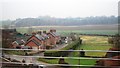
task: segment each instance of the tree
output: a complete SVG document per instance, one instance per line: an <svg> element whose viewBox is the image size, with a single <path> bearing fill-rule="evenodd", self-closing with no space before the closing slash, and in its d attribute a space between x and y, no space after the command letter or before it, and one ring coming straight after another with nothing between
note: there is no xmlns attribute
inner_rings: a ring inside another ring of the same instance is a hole
<svg viewBox="0 0 120 68"><path fill-rule="evenodd" d="M108 43L112 44L114 48L120 48L120 35L118 34L117 34L111 38L108 38Z"/></svg>
<svg viewBox="0 0 120 68"><path fill-rule="evenodd" d="M2 25L2 28L7 29L9 28L9 25Z"/></svg>

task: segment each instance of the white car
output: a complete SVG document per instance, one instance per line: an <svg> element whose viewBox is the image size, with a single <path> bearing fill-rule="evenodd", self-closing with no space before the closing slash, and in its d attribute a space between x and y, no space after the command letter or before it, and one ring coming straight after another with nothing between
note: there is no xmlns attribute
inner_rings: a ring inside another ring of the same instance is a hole
<svg viewBox="0 0 120 68"><path fill-rule="evenodd" d="M69 41L65 41L66 45L68 42Z"/></svg>
<svg viewBox="0 0 120 68"><path fill-rule="evenodd" d="M46 68L46 65L38 65L38 68Z"/></svg>

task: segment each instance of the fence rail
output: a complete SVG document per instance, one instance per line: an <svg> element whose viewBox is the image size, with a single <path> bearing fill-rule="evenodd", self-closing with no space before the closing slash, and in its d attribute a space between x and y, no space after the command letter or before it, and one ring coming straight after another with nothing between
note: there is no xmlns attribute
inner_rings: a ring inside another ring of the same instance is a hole
<svg viewBox="0 0 120 68"><path fill-rule="evenodd" d="M47 66L66 66L79 67L114 67L115 68L120 67L120 66L103 66L95 65L97 66L91 65L75 65L63 64L46 64L44 65ZM24 64L28 65L31 64L35 64L33 63L26 63L14 62L1 62L5 64L11 64L9 63L14 64L20 64L24 65ZM44 64L38 63L36 63L36 65L43 66Z"/></svg>
<svg viewBox="0 0 120 68"><path fill-rule="evenodd" d="M120 59L118 58L104 58L106 57L99 58L101 57L96 58L88 57L90 58L85 57L87 58L75 57L56 57L42 56L27 56L13 55L7 55L0 53L3 54L1 55L5 57L7 56L9 58L10 57L25 58L41 58L56 59L65 58L66 59L70 59L85 60L90 60L88 59L93 60L111 60L114 61L112 60L119 61L120 61ZM14 51L12 50L19 51L17 50L24 51L22 50L27 51L31 50L44 51L42 52L47 51L57 51L72 52L79 52L83 51L88 52L111 52L120 54L120 51L115 51L101 50L50 50L42 49L44 50L34 49L14 49L4 48L0 48L0 50L5 51ZM73 67L71 66L76 67L107 67L120 68L120 66L106 66L92 65L82 65L78 64L80 65L74 64L76 65L66 64L46 64L44 65L47 66L68 66ZM45 64L40 63L28 63L14 62L0 62L0 63L5 64L20 64L24 65L24 64L28 65L31 64L35 64L39 66L39 65L43 65ZM4 57L1 57L1 59L2 58Z"/></svg>
<svg viewBox="0 0 120 68"><path fill-rule="evenodd" d="M95 60L93 59L99 60L103 59L104 60L119 60L120 62L120 59L108 58L85 58L73 57L52 57L40 56L24 56L12 55L5 55L3 56L14 57L27 58L43 58L56 59L64 58L69 59L82 59L86 60L88 59Z"/></svg>
<svg viewBox="0 0 120 68"><path fill-rule="evenodd" d="M11 50L22 50L20 51L24 50L28 51L27 50L29 51L30 50L34 50L38 51L36 50L41 51L71 51L69 52L73 51L72 52L78 51L77 52L83 51L88 52L115 52L120 53L120 51L115 51L103 50L52 50L40 49L13 49L5 48L1 48L0 50L10 51Z"/></svg>

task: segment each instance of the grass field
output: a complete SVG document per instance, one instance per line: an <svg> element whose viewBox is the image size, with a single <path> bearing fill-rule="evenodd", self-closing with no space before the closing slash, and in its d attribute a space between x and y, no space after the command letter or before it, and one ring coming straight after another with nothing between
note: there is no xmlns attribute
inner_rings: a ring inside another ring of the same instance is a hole
<svg viewBox="0 0 120 68"><path fill-rule="evenodd" d="M4 53L12 55L25 55L25 52L20 50L21 51L10 50L12 51L6 51L4 52L3 50Z"/></svg>
<svg viewBox="0 0 120 68"><path fill-rule="evenodd" d="M80 47L81 49L88 50L109 50L110 47L111 49L111 46L108 42L108 37L98 36L81 36L81 39L83 39L83 43ZM86 52L86 55L89 56L101 56L99 57L105 56L106 53L104 52Z"/></svg>
<svg viewBox="0 0 120 68"><path fill-rule="evenodd" d="M104 29L102 27L97 27L96 25L95 27L87 27L85 26L85 27L82 26L80 27L80 26L56 26L56 27L54 26L52 27L52 26L40 26L40 27L34 27L34 28L32 28L33 31L37 31L37 30L45 30L47 31L51 29L56 29L58 33L60 33L60 34L64 34L64 35L70 34L72 31L73 33L81 33L81 34L107 34L107 35L114 35L115 34L118 33L118 30L116 29L116 27L112 28L110 26L109 27L108 26L106 27L107 29ZM27 33L29 28L23 28L21 27L21 28L17 28L17 31L22 33ZM105 27L105 26L104 27ZM107 27L108 27L108 28ZM99 29L98 29L99 28Z"/></svg>
<svg viewBox="0 0 120 68"><path fill-rule="evenodd" d="M79 65L79 61L81 65L94 65L96 62L96 60L87 59L84 57L80 57L81 59L80 60L73 58L66 58L65 61L66 62L69 64L74 65ZM47 63L54 64L58 64L59 59L44 59L40 58L37 60L42 61L43 61Z"/></svg>
<svg viewBox="0 0 120 68"><path fill-rule="evenodd" d="M82 45L79 45L75 50L83 49L86 50L107 50L112 46L108 43L107 39L108 41L108 37L98 36L80 36L83 41ZM96 56L100 57L105 56L106 52L86 52L85 55L88 56ZM68 56L73 56L77 57L79 54L79 52L73 52L72 54L71 52L71 55Z"/></svg>

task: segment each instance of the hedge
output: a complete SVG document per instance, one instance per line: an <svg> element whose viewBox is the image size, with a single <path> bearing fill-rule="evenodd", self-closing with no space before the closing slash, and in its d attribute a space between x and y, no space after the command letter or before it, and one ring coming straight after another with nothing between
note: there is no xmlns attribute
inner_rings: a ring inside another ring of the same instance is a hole
<svg viewBox="0 0 120 68"><path fill-rule="evenodd" d="M69 56L67 55L71 52L67 51L45 51L44 54L44 56L57 57L64 56L62 57ZM59 50L71 50L69 49L74 50L80 43L79 42L81 41L77 40L75 41L73 41L73 42L69 44L65 47Z"/></svg>

